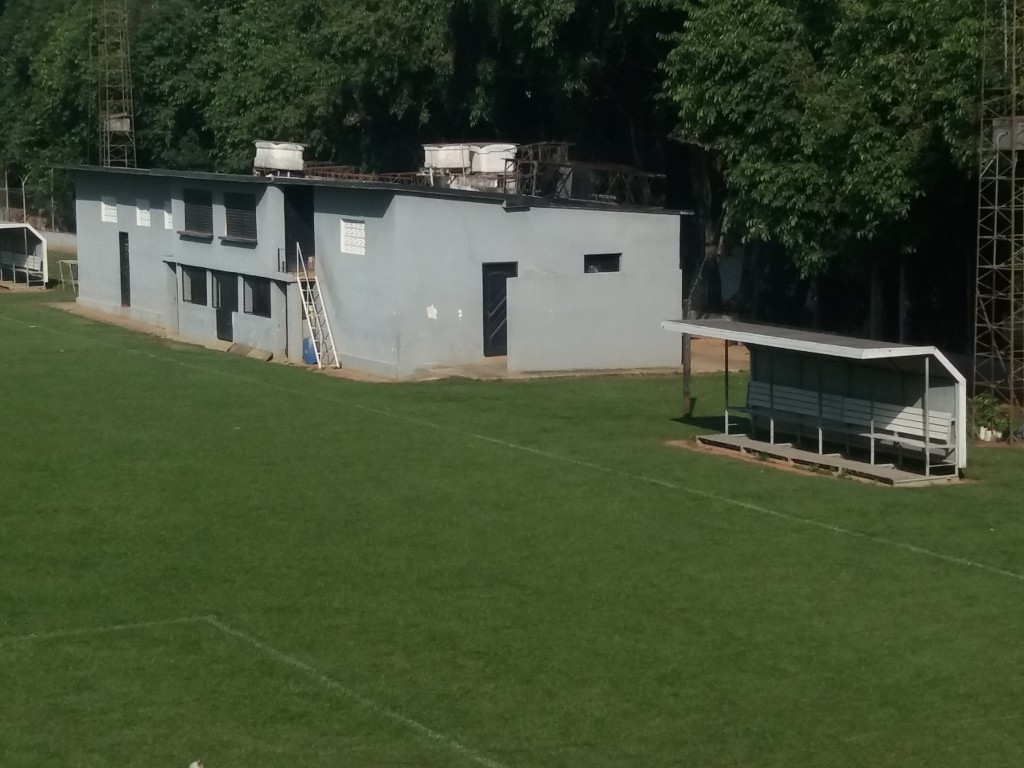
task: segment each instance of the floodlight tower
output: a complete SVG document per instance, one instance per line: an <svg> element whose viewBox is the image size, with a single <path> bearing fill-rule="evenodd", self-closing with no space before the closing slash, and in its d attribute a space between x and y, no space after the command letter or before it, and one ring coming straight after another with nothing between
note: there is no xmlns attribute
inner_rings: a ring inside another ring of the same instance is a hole
<svg viewBox="0 0 1024 768"><path fill-rule="evenodd" d="M100 0L99 21L99 117L100 121L99 130L101 161L102 166L136 167L136 150L129 42L127 0Z"/></svg>

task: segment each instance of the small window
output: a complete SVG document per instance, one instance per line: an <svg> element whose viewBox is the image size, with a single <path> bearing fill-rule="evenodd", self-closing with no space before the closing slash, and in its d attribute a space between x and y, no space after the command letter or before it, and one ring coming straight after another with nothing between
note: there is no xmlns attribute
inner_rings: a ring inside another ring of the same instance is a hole
<svg viewBox="0 0 1024 768"><path fill-rule="evenodd" d="M620 272L621 253L615 253L613 254L588 254L584 256L584 269L585 273Z"/></svg>
<svg viewBox="0 0 1024 768"><path fill-rule="evenodd" d="M173 222L172 203L169 199L166 204L166 207L163 211L164 226L165 230L173 230L174 227Z"/></svg>
<svg viewBox="0 0 1024 768"><path fill-rule="evenodd" d="M137 199L136 212L136 222L138 227L151 227L151 216L149 200L142 198Z"/></svg>
<svg viewBox="0 0 1024 768"><path fill-rule="evenodd" d="M117 203L116 198L105 196L101 200L101 221L104 223L117 223Z"/></svg>
<svg viewBox="0 0 1024 768"><path fill-rule="evenodd" d="M182 266L182 297L184 302L194 304L205 306L207 305L207 285L206 270L199 268Z"/></svg>
<svg viewBox="0 0 1024 768"><path fill-rule="evenodd" d="M345 253L359 255L365 255L366 251L366 243L365 222L360 220L342 219L341 224L341 251Z"/></svg>
<svg viewBox="0 0 1024 768"><path fill-rule="evenodd" d="M254 195L248 194L226 193L224 197L225 211L225 235L224 240L232 240L249 243L255 243L257 239L256 199Z"/></svg>
<svg viewBox="0 0 1024 768"><path fill-rule="evenodd" d="M183 193L184 209L184 230L182 234L213 237L212 195L209 191L185 189Z"/></svg>
<svg viewBox="0 0 1024 768"><path fill-rule="evenodd" d="M271 317L271 283L269 279L248 276L244 278L243 307L244 313L266 318Z"/></svg>

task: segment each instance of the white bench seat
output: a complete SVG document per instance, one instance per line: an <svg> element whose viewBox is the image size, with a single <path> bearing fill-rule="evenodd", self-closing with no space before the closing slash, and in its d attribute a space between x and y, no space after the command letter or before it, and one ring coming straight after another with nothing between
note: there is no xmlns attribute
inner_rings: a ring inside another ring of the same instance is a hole
<svg viewBox="0 0 1024 768"><path fill-rule="evenodd" d="M876 442L902 448L921 450L927 454L934 449L948 456L955 448L956 435L953 414L929 409L926 420L924 409L831 394L752 380L748 386L747 407L736 409L770 421L773 442L775 422L817 428L820 452L825 433L838 434L847 439L852 436L866 438L870 444L871 462L874 463Z"/></svg>

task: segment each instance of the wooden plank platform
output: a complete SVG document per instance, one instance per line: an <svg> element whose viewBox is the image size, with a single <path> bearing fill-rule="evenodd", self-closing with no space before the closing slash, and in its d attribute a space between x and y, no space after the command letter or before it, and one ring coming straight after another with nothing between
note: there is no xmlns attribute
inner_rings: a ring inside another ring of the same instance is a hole
<svg viewBox="0 0 1024 768"><path fill-rule="evenodd" d="M926 477L922 474L904 471L890 464L872 464L834 454L822 454L797 448L788 443L771 443L754 439L744 434L728 435L717 434L697 436L697 441L703 445L735 451L744 454L755 455L804 467L811 470L826 469L840 475L850 475L893 487L908 487L958 483L959 475L946 470L941 474Z"/></svg>

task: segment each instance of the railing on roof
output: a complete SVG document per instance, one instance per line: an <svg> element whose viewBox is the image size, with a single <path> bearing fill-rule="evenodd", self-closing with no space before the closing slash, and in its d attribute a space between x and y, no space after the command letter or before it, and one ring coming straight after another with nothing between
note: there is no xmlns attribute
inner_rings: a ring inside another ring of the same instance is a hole
<svg viewBox="0 0 1024 768"><path fill-rule="evenodd" d="M640 171L630 166L607 163L573 161L569 159L569 144L564 142L543 142L518 146L514 157L506 159L504 172L471 174L446 172L434 169L399 173L367 173L354 166L333 164L319 161L306 161L305 176L316 178L362 182L372 182L476 191L504 196L548 198L640 207L664 207L664 175Z"/></svg>

